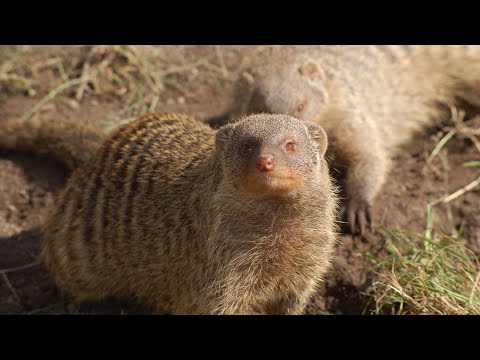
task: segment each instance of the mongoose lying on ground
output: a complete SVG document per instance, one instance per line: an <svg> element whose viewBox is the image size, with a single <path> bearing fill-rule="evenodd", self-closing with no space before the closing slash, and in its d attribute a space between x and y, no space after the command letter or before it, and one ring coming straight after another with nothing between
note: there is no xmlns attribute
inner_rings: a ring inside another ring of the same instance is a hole
<svg viewBox="0 0 480 360"><path fill-rule="evenodd" d="M335 243L337 198L324 156L327 146L327 135L319 125L301 121L286 115L258 115L247 117L216 132L206 125L187 116L175 114L150 114L118 129L103 142L100 130L69 122L0 122L0 146L50 154L73 167L79 165L57 197L43 233L42 256L59 289L79 302L100 300L106 298L132 298L159 313L190 314L300 314L328 268ZM74 133L81 134L84 140L80 141Z"/></svg>
<svg viewBox="0 0 480 360"><path fill-rule="evenodd" d="M338 165L346 167L347 218L352 232L364 233L367 224L372 222L372 208L375 198L386 179L391 163L392 156L399 151L399 146L409 141L414 133L446 115L447 106L458 105L457 99L480 106L480 46L455 45L423 46L418 45L372 46L282 46L272 47L261 57L253 71L253 78L247 77L248 82L240 80L237 87L236 104L229 119L212 119L210 125L217 127L244 114L263 112L283 113L321 124L329 136L329 153Z"/></svg>

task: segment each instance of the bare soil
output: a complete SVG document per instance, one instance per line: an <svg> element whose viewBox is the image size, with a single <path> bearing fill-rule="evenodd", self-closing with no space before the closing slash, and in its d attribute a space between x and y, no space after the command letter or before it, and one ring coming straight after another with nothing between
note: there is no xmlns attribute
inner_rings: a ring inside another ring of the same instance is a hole
<svg viewBox="0 0 480 360"><path fill-rule="evenodd" d="M372 276L369 262L364 252L380 255L384 252L384 233L380 226L422 232L426 229L426 205L437 198L460 189L480 175L480 170L460 166L465 162L479 159L479 152L470 140L454 138L430 165L426 160L444 133L441 129L434 129L417 136L395 159L395 166L376 203L375 213L377 228L362 239L346 234L340 236L335 260L324 284L307 309L307 314L367 314L370 305ZM68 313L107 314L149 314L147 310L126 302L108 301L101 303L78 306L59 296L43 264L37 263L42 226L55 194L67 180L68 172L64 166L46 158L0 150L0 314L64 314ZM220 114L228 108L234 79L243 64L241 59L247 57L252 50L248 47L225 47L224 65L228 75L221 79L221 88L201 79L209 75L200 73L188 92L183 89L168 87L160 96L155 109L161 111L180 111L204 119ZM476 189L457 198L447 205L437 205L434 210L435 228L450 233L453 225L456 229L464 227L462 239L469 248L480 255L480 190ZM48 116L52 121L64 117L73 117L81 121L94 121L112 118L111 113L124 107L121 96L100 96L88 91L81 101L72 104L73 95L67 92L46 104L33 116ZM20 117L47 92L39 90L39 95L32 98L22 93L10 96L0 103L0 119ZM58 76L50 67L36 72L37 80L46 90L58 86ZM199 57L214 51L213 47L191 46L188 50L190 56ZM48 54L48 48L33 54L41 59L41 54Z"/></svg>

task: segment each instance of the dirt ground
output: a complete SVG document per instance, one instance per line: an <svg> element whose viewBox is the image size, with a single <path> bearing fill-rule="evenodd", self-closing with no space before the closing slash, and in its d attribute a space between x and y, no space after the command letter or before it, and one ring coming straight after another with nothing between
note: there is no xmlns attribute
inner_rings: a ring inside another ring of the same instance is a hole
<svg viewBox="0 0 480 360"><path fill-rule="evenodd" d="M384 233L380 226L422 232L426 227L426 205L437 198L460 189L480 175L479 169L461 167L464 162L479 159L479 151L468 139L453 138L430 165L426 161L445 130L433 129L417 136L396 158L394 168L376 203L375 216L378 228L364 239L354 238L349 235L340 235L335 262L324 285L307 309L307 314L357 314L368 313L372 279L369 260L363 255L366 251L380 256L384 251ZM0 150L0 314L53 314L78 313L101 314L144 314L149 312L129 303L107 302L77 307L59 296L43 265L37 262L41 228L56 191L60 189L68 176L66 168L50 159ZM252 51L252 47L222 47L223 59L219 60L220 85L204 81L208 74L196 73L195 86L185 88L169 86L159 95L153 108L160 111L182 111L202 119L220 114L228 108L233 82ZM73 100L76 94L68 91L44 105L34 116L47 116L53 120L64 117L73 117L81 121L98 121L104 119L119 122L116 110L125 108L123 96L99 95L87 91L81 101ZM464 225L463 240L468 247L480 255L480 192L478 188L454 200L448 205L437 205L434 210L435 229L450 233L453 226L457 229ZM58 84L56 70L50 67L38 68L35 81L43 86L34 97L21 93L6 97L0 104L0 120L21 116L36 103L52 88ZM192 46L184 50L193 58L218 51L218 47ZM48 53L48 49L40 49L31 56L41 58ZM142 109L134 109L128 114L122 114L123 118L138 115Z"/></svg>

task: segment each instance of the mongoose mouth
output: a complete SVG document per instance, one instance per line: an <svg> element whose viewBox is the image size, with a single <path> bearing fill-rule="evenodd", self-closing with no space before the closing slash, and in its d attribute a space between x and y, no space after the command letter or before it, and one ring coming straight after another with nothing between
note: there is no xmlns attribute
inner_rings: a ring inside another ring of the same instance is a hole
<svg viewBox="0 0 480 360"><path fill-rule="evenodd" d="M271 172L264 172L256 171L242 176L238 184L239 188L249 193L260 195L265 194L265 195L272 194L287 194L296 191L301 186L302 182L300 178L290 172L286 173L283 173L279 171Z"/></svg>

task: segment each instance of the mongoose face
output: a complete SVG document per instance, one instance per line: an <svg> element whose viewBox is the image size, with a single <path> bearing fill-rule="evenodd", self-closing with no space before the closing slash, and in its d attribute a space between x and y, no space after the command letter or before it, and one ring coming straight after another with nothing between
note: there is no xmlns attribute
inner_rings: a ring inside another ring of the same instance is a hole
<svg viewBox="0 0 480 360"><path fill-rule="evenodd" d="M320 112L322 105L326 104L328 100L327 81L326 76L320 64L308 57L300 56L294 60L293 65L283 67L281 71L281 76L273 76L268 67L263 67L257 70L255 79L256 85L251 97L249 107L249 112L258 112L279 113L288 114L302 120L313 121Z"/></svg>
<svg viewBox="0 0 480 360"><path fill-rule="evenodd" d="M252 196L288 196L296 193L318 176L318 168L321 164L320 159L324 155L327 145L327 138L323 128L314 123L302 122L290 116L275 114L271 115L260 114L251 116L236 123L225 126L217 132L216 141L216 149L220 157L226 181L235 188Z"/></svg>

